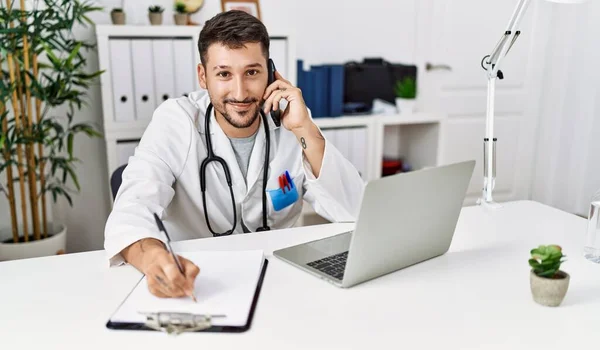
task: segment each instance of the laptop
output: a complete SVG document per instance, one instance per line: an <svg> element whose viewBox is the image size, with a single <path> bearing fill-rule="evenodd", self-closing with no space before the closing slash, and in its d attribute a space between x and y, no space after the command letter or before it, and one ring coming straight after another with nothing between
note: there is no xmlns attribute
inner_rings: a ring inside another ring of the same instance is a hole
<svg viewBox="0 0 600 350"><path fill-rule="evenodd" d="M475 165L475 160L463 162L383 177L367 183L354 230L326 238L297 245L274 251L275 256L297 267L323 279L339 287L347 288L441 255L447 252L450 246Z"/></svg>

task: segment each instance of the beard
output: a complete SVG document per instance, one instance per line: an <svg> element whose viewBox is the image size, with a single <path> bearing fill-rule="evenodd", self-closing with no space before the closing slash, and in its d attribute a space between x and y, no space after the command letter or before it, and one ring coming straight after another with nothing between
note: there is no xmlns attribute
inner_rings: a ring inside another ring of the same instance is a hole
<svg viewBox="0 0 600 350"><path fill-rule="evenodd" d="M232 126L239 129L247 128L254 124L260 113L258 102L258 100L254 98L248 98L242 101L238 101L233 99L225 99L220 103L215 103L213 100L213 105L216 111L218 111L225 119ZM236 111L229 104L232 103L250 103L252 104L248 110L242 111Z"/></svg>

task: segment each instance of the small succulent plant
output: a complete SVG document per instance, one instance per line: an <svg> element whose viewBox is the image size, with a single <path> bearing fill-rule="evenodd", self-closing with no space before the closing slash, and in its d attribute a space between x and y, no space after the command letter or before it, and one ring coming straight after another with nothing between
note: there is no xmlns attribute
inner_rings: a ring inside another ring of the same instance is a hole
<svg viewBox="0 0 600 350"><path fill-rule="evenodd" d="M532 268L534 273L540 277L553 278L557 278L561 277L558 273L561 265L564 261L565 255L563 255L561 246L555 245L540 245L539 247L535 248L530 251L531 257L529 260L529 264Z"/></svg>
<svg viewBox="0 0 600 350"><path fill-rule="evenodd" d="M187 11L186 4L182 2L176 2L175 7L175 11L178 13L183 14L187 13Z"/></svg>
<svg viewBox="0 0 600 350"><path fill-rule="evenodd" d="M149 10L150 13L162 13L164 10L164 8L158 5L153 5L155 6L150 6L148 10Z"/></svg>

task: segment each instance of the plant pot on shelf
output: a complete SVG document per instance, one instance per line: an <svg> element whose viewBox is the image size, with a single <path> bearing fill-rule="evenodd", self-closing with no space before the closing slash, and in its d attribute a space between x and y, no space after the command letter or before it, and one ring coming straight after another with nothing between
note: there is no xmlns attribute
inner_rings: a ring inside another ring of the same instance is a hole
<svg viewBox="0 0 600 350"><path fill-rule="evenodd" d="M28 242L24 242L14 243L12 237L12 231L10 227L4 227L0 229L0 261L5 261L41 257L62 254L66 253L66 242L67 230L64 225L54 225L48 222L48 237L38 240L34 240L31 234Z"/></svg>
<svg viewBox="0 0 600 350"><path fill-rule="evenodd" d="M124 25L126 20L126 17L124 12L120 11L112 11L111 14L111 19L113 24L118 25Z"/></svg>
<svg viewBox="0 0 600 350"><path fill-rule="evenodd" d="M178 25L187 25L188 21L188 14L182 13L175 13L174 16L175 24Z"/></svg>
<svg viewBox="0 0 600 350"><path fill-rule="evenodd" d="M149 13L148 16L149 16L149 20L151 25L161 25L163 21L163 18L162 13Z"/></svg>
<svg viewBox="0 0 600 350"><path fill-rule="evenodd" d="M397 110L398 110L398 113L403 114L411 114L415 112L416 99L409 99L396 97L395 101Z"/></svg>
<svg viewBox="0 0 600 350"><path fill-rule="evenodd" d="M570 278L568 273L561 271L557 272L556 277L552 278L541 277L537 275L531 269L530 276L530 286L534 301L541 305L553 307L559 306L562 302L568 289Z"/></svg>

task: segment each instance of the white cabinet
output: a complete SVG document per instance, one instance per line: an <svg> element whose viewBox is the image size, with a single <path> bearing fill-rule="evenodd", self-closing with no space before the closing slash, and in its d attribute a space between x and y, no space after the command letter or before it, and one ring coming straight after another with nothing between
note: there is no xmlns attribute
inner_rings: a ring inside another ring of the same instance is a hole
<svg viewBox="0 0 600 350"><path fill-rule="evenodd" d="M317 118L313 120L319 126L326 140L334 145L356 168L365 182L382 177L383 160L387 158L400 161L409 166L411 171L440 165L440 147L445 119L442 114L416 113L407 115L346 116L331 118ZM305 203L301 219L297 222L296 226L301 226L326 223L328 221L316 214L309 205Z"/></svg>

